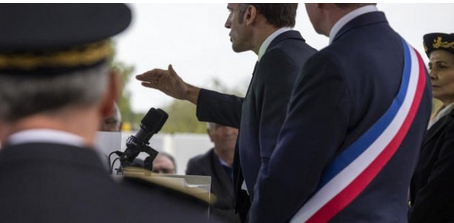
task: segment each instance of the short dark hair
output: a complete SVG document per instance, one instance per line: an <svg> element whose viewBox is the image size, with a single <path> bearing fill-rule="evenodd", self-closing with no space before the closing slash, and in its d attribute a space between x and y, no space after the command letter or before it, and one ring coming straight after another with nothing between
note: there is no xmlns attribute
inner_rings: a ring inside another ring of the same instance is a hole
<svg viewBox="0 0 454 223"><path fill-rule="evenodd" d="M257 9L258 13L263 15L266 19L268 23L278 28L285 27L295 27L296 13L298 7L298 3L241 3L239 7L239 22L242 23L244 15L246 8L250 5L254 6Z"/></svg>

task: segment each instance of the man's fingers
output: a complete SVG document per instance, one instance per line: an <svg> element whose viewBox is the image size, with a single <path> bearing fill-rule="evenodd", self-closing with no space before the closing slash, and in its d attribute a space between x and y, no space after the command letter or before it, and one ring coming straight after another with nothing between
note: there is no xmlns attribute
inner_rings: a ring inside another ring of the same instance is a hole
<svg viewBox="0 0 454 223"><path fill-rule="evenodd" d="M142 81L148 81L151 77L152 79L153 73L152 75L151 71L147 71L149 72L146 72L142 74L136 75L136 79Z"/></svg>
<svg viewBox="0 0 454 223"><path fill-rule="evenodd" d="M140 75L136 75L135 77L137 80L144 81L145 80L145 76L142 74L138 74Z"/></svg>
<svg viewBox="0 0 454 223"><path fill-rule="evenodd" d="M141 85L145 87L151 88L158 89L158 88L157 84L154 84L150 82L142 82Z"/></svg>
<svg viewBox="0 0 454 223"><path fill-rule="evenodd" d="M147 72L137 75L136 74L136 79L144 81L147 81L151 79L158 78L162 75L168 72L167 71L167 70L158 69L154 69L150 71L147 71Z"/></svg>
<svg viewBox="0 0 454 223"><path fill-rule="evenodd" d="M170 84L171 85L173 80L175 80L179 79L178 75L177 75L172 66L173 65L169 65L168 70L158 69L154 69L138 75L136 75L136 79L143 82L140 84L145 87L157 89L162 91L168 88Z"/></svg>
<svg viewBox="0 0 454 223"><path fill-rule="evenodd" d="M176 72L173 68L174 67L170 64L169 63L168 70L169 74L173 76L178 76Z"/></svg>
<svg viewBox="0 0 454 223"><path fill-rule="evenodd" d="M136 79L140 81L142 86L158 90L172 97L179 99L185 99L186 97L185 93L186 85L182 80L177 74L171 65L169 65L168 70L156 69L149 71L139 75L136 75Z"/></svg>

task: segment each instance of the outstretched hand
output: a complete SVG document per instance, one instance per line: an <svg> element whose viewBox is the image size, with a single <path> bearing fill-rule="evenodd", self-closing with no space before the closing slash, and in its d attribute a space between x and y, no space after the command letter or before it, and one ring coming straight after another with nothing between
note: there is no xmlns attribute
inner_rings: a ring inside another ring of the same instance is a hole
<svg viewBox="0 0 454 223"><path fill-rule="evenodd" d="M171 65L169 65L167 70L159 69L155 69L151 70L139 75L136 75L136 79L143 82L141 83L143 86L159 90L164 93L174 98L183 100L187 100L192 102L196 105L198 94L200 89L186 83L180 78Z"/></svg>
<svg viewBox="0 0 454 223"><path fill-rule="evenodd" d="M146 87L153 88L159 90L168 95L177 99L185 99L185 92L186 88L185 83L177 74L171 65L169 65L167 70L159 69L155 69L136 76L136 79L143 82L141 84Z"/></svg>

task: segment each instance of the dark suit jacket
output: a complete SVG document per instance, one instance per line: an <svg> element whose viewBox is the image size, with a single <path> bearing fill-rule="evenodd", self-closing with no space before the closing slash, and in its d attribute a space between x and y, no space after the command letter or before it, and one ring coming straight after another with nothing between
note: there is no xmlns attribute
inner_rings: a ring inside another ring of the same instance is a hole
<svg viewBox="0 0 454 223"><path fill-rule="evenodd" d="M409 222L413 223L426 222L436 223L447 222L454 222L454 129L454 111L441 119L431 127L424 138L419 160L411 182L410 192L411 202L412 205L409 214Z"/></svg>
<svg viewBox="0 0 454 223"><path fill-rule="evenodd" d="M357 17L346 24L337 34L331 44L309 59L303 69L295 84L287 117L280 133L276 148L268 167L261 175L257 185L253 205L250 212L250 222L256 223L270 222L274 223L287 222L311 196L317 188L322 172L338 154L355 141L381 117L391 104L399 89L402 77L404 60L402 40L400 36L392 30L382 12L370 12ZM406 137L395 154L359 196L332 218L330 222L406 222L408 185L417 160L418 153L429 117L431 105L430 82L427 76L426 87L417 113Z"/></svg>
<svg viewBox="0 0 454 223"><path fill-rule="evenodd" d="M157 185L135 183L128 181L121 185L114 182L102 164L100 159L93 149L81 148L66 145L43 143L35 143L10 146L6 145L0 152L0 222L32 222L36 223L43 222L73 222L77 223L96 222L114 223L137 222L206 222L208 218L207 207L195 201L189 199L184 195Z"/></svg>
<svg viewBox="0 0 454 223"><path fill-rule="evenodd" d="M255 67L253 76L245 98L222 94L212 91L201 89L197 105L197 116L200 121L209 121L232 127L239 128L236 152L234 162L234 175L235 195L238 199L243 178L243 174L249 194L253 197L253 191L260 168L266 166L275 146L278 133L284 120L292 87L306 60L317 51L308 45L297 31L289 31L281 34L272 41L260 61ZM236 201L242 201L241 197Z"/></svg>
<svg viewBox="0 0 454 223"><path fill-rule="evenodd" d="M234 199L233 186L232 179L227 174L224 168L220 162L218 156L215 154L214 149L210 149L207 153L200 155L190 159L187 166L186 175L196 175L211 176L211 192L217 197L217 201L214 205L213 214L220 217L224 219L228 222L240 222L239 216L235 214L234 207Z"/></svg>

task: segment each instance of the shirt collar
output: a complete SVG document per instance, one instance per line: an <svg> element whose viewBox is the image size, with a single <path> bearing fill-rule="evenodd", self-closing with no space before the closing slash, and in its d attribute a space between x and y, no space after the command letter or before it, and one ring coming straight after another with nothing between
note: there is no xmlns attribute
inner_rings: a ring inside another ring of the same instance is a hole
<svg viewBox="0 0 454 223"><path fill-rule="evenodd" d="M31 130L26 130L15 133L8 137L7 144L9 145L13 145L27 143L38 143L42 142L49 143L56 143L76 146L78 147L82 147L86 144L83 138L74 134L66 132L56 130L48 129L33 129Z"/></svg>
<svg viewBox="0 0 454 223"><path fill-rule="evenodd" d="M260 60L265 53L268 47L273 40L279 35L287 31L289 31L293 29L290 27L282 27L274 32L269 36L268 36L262 44L259 50L258 57L258 61L260 61Z"/></svg>
<svg viewBox="0 0 454 223"><path fill-rule="evenodd" d="M377 7L373 5L367 5L354 10L344 16L339 20L338 20L332 28L329 35L330 41L330 45L331 43L335 37L342 27L343 27L349 22L355 18L361 15L371 12L378 11Z"/></svg>
<svg viewBox="0 0 454 223"><path fill-rule="evenodd" d="M221 165L229 168L231 168L233 167L229 165L229 164L219 157L218 156L219 162L220 160Z"/></svg>

